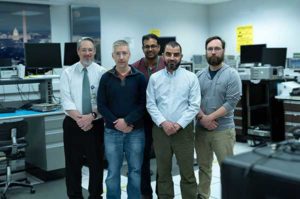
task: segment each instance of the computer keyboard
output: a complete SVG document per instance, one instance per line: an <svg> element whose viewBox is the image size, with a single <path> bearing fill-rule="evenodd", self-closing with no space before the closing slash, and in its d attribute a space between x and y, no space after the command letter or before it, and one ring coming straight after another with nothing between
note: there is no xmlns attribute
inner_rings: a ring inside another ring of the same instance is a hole
<svg viewBox="0 0 300 199"><path fill-rule="evenodd" d="M16 108L10 107L0 107L0 113L12 113L16 112Z"/></svg>

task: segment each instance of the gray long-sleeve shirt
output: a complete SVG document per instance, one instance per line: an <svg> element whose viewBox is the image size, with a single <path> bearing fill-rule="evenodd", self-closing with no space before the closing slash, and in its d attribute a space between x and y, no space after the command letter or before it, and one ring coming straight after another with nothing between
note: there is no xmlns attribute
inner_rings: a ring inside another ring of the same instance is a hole
<svg viewBox="0 0 300 199"><path fill-rule="evenodd" d="M227 113L226 115L217 119L218 124L216 131L221 131L226 129L235 127L234 120L234 109L241 97L242 91L242 87L241 80L237 71L227 65L223 64L222 68L218 72L212 80L211 78L208 67L197 73L198 80L201 86L201 110L207 115L214 112L222 106L226 109ZM198 125L202 125L199 123L198 121Z"/></svg>

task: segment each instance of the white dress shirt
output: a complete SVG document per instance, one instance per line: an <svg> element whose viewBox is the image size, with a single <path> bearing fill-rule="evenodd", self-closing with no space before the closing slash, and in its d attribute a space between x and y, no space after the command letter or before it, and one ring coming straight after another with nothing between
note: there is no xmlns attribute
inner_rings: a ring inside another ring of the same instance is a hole
<svg viewBox="0 0 300 199"><path fill-rule="evenodd" d="M82 113L82 84L84 72L83 73L83 68L82 63L78 62L73 65L67 68L62 72L60 80L60 90L61 96L62 106L65 112L71 110L76 110ZM100 80L102 76L106 71L105 68L93 62L92 64L87 67L88 75L90 84L91 98L92 110L97 112L97 93L99 85Z"/></svg>
<svg viewBox="0 0 300 199"><path fill-rule="evenodd" d="M175 122L179 124L184 129L194 118L200 109L200 103L201 99L200 90L200 86L197 78L195 74L185 69L179 67L173 74L169 73L165 68L151 75L149 81L147 89L147 109L152 118L152 119L157 126L160 126L162 122L167 121Z"/></svg>

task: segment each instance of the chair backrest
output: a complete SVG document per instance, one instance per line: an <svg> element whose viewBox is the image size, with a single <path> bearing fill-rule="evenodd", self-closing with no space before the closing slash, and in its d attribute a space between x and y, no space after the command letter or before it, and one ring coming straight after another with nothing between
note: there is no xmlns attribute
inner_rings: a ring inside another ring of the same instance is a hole
<svg viewBox="0 0 300 199"><path fill-rule="evenodd" d="M17 144L19 140L23 140L26 138L24 138L27 132L27 122L23 120L20 121L8 122L1 123L0 126L0 147L11 145L15 145Z"/></svg>

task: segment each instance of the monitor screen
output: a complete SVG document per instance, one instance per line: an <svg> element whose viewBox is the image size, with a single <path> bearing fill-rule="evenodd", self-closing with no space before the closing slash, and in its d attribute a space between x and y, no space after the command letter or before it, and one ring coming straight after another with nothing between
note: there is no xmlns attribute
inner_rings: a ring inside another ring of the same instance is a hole
<svg viewBox="0 0 300 199"><path fill-rule="evenodd" d="M60 43L26 43L24 44L25 56L25 63L26 67L30 68L45 69L59 68L62 67L61 56L61 52Z"/></svg>
<svg viewBox="0 0 300 199"><path fill-rule="evenodd" d="M171 41L176 41L176 37L174 36L172 37L159 37L158 42L160 45L160 50L159 55L163 55L162 54L164 51L165 45Z"/></svg>
<svg viewBox="0 0 300 199"><path fill-rule="evenodd" d="M298 69L296 70L300 69L300 58L291 58L287 59L287 68L294 69Z"/></svg>
<svg viewBox="0 0 300 199"><path fill-rule="evenodd" d="M67 66L73 65L75 63L79 61L79 57L77 53L77 43L75 42L69 42L64 44L64 65Z"/></svg>
<svg viewBox="0 0 300 199"><path fill-rule="evenodd" d="M263 48L262 59L262 63L263 65L270 64L272 66L281 66L285 67L286 63L286 60L287 48L265 48L264 50Z"/></svg>
<svg viewBox="0 0 300 199"><path fill-rule="evenodd" d="M12 66L12 62L11 58L0 58L0 67Z"/></svg>
<svg viewBox="0 0 300 199"><path fill-rule="evenodd" d="M240 46L240 62L241 64L248 63L261 63L262 61L262 52L265 47L266 49L266 44L256 44L252 45L244 45Z"/></svg>

